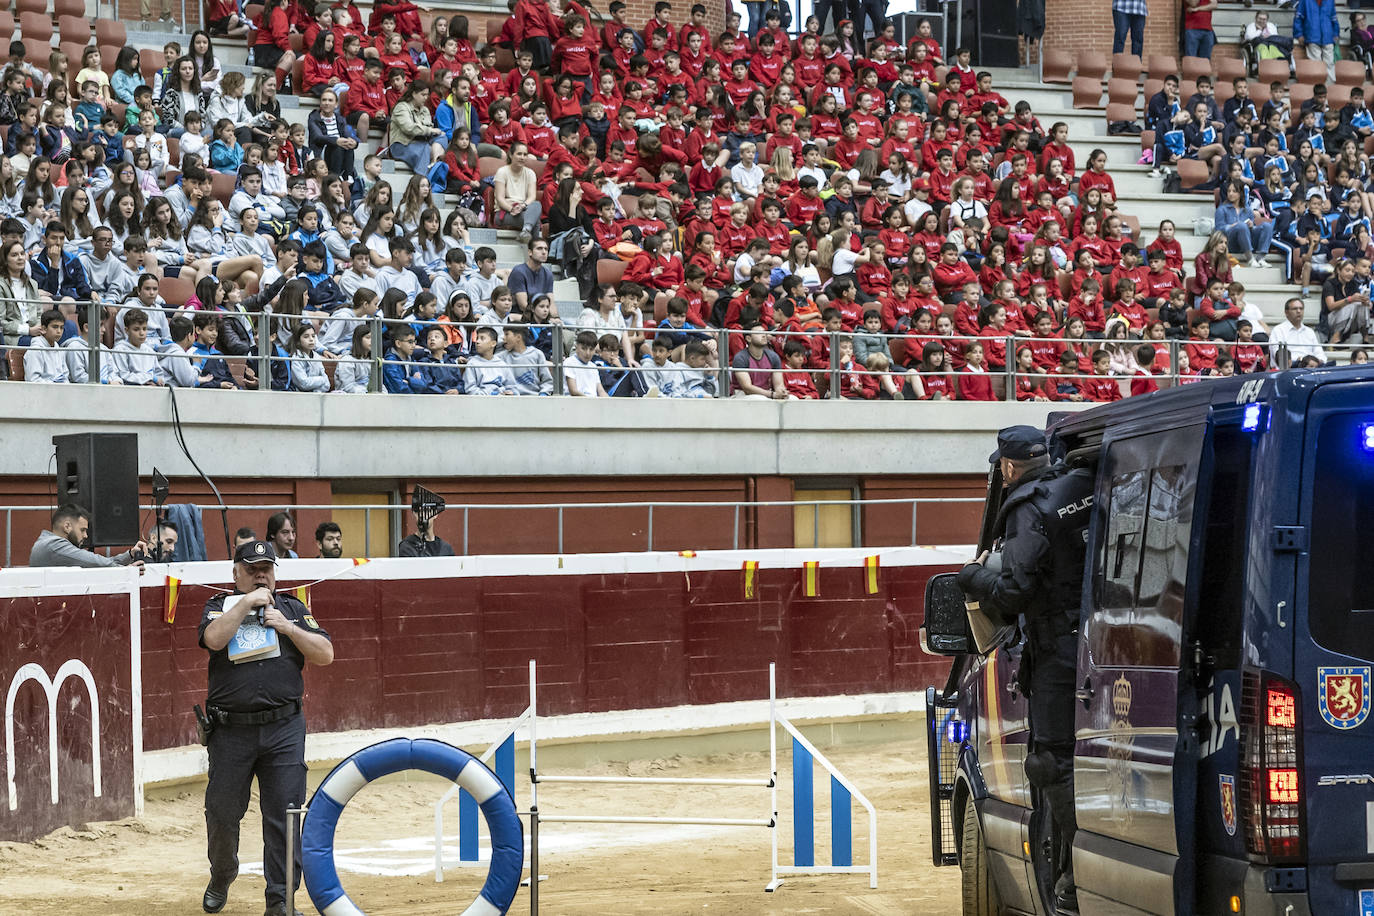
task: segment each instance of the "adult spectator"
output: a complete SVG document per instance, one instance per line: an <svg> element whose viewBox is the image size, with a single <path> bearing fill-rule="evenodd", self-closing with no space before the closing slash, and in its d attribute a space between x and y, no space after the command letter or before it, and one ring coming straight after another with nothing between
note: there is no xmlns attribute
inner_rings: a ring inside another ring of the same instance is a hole
<svg viewBox="0 0 1374 916"><path fill-rule="evenodd" d="M41 532L31 550L29 565L35 567L72 567L95 568L134 565L142 569L145 544L141 541L131 550L109 557L97 554L82 546L89 540L90 514L85 508L72 504L65 504L57 509L51 517L52 529Z"/></svg>
<svg viewBox="0 0 1374 916"><path fill-rule="evenodd" d="M308 132L311 149L327 163L330 172L341 176L350 185L356 175L355 151L358 146L358 139L338 109L338 97L333 88L327 88L321 93L318 110L310 114L307 119Z"/></svg>
<svg viewBox="0 0 1374 916"><path fill-rule="evenodd" d="M269 517L266 529L267 540L272 544L277 556L284 558L297 558L298 554L294 550L297 535L293 520L288 512L278 512Z"/></svg>
<svg viewBox="0 0 1374 916"><path fill-rule="evenodd" d="M1308 59L1319 59L1325 62L1329 80L1334 81L1335 46L1339 40L1340 33L1335 0L1296 0L1294 8L1293 33L1293 46L1304 49Z"/></svg>
<svg viewBox="0 0 1374 916"><path fill-rule="evenodd" d="M417 532L409 535L399 543L397 556L406 558L452 556L456 555L453 547L434 532L433 522L417 521Z"/></svg>
<svg viewBox="0 0 1374 916"><path fill-rule="evenodd" d="M497 169L493 179L493 195L495 210L491 220L491 226L499 228L520 228L519 238L523 242L528 242L540 232L541 204L537 199L538 179L534 172L526 166L529 153L527 145L521 142L515 142L510 149L511 162Z"/></svg>
<svg viewBox="0 0 1374 916"><path fill-rule="evenodd" d="M1228 182L1223 189L1223 201L1215 212L1214 226L1216 230L1225 233L1229 247L1248 260L1249 266L1263 268L1270 266L1265 259L1272 237L1274 223L1270 220L1264 220L1256 212L1252 202L1246 200L1245 188L1238 182Z"/></svg>
<svg viewBox="0 0 1374 916"><path fill-rule="evenodd" d="M1271 358L1276 366L1282 365L1278 359L1281 348L1286 348L1290 365L1295 365L1305 357L1312 356L1326 363L1328 358L1315 331L1303 323L1305 307L1303 300L1298 297L1292 297L1286 302L1284 311L1287 321L1274 327L1270 334L1269 344Z"/></svg>
<svg viewBox="0 0 1374 916"><path fill-rule="evenodd" d="M6 341L12 345L26 346L30 338L42 334L42 328L38 321L45 307L39 289L29 273L28 260L23 241L15 240L4 244L0 249L0 341Z"/></svg>
<svg viewBox="0 0 1374 916"><path fill-rule="evenodd" d="M1218 5L1218 0L1184 0L1184 55L1201 57L1210 59L1215 42L1215 35L1212 29L1212 14Z"/></svg>
<svg viewBox="0 0 1374 916"><path fill-rule="evenodd" d="M527 261L511 269L507 284L512 292L516 306L523 312L527 305L540 295L551 295L553 290L553 276L551 270L545 265L548 258L548 241L532 237L527 244L528 250Z"/></svg>
<svg viewBox="0 0 1374 916"><path fill-rule="evenodd" d="M1131 38L1131 53L1138 56L1142 54L1144 33L1148 10L1146 0L1113 0L1112 9L1114 32L1112 54L1123 52L1128 30Z"/></svg>
<svg viewBox="0 0 1374 916"><path fill-rule="evenodd" d="M444 145L436 140L442 133L433 123L428 104L431 89L429 84L421 80L411 84L392 111L390 126L391 145L390 149L391 157L404 161L416 175L426 175L431 167L444 156Z"/></svg>
<svg viewBox="0 0 1374 916"><path fill-rule="evenodd" d="M342 531L338 524L331 521L321 523L316 527L315 538L320 557L335 559L342 557Z"/></svg>
<svg viewBox="0 0 1374 916"><path fill-rule="evenodd" d="M774 349L769 346L770 334L761 322L749 326L745 346L731 361L732 375L735 387L734 396L784 400L788 398L784 383L780 358Z"/></svg>
<svg viewBox="0 0 1374 916"><path fill-rule="evenodd" d="M233 546L236 551L243 544L258 540L255 530L250 527L241 527L234 533Z"/></svg>
<svg viewBox="0 0 1374 916"><path fill-rule="evenodd" d="M175 523L167 519L163 519L149 530L147 541L149 545L149 561L165 563L170 562L175 552L179 539L179 529Z"/></svg>
<svg viewBox="0 0 1374 916"><path fill-rule="evenodd" d="M1369 339L1370 295L1368 288L1357 279L1354 260L1346 258L1338 261L1334 275L1324 282L1322 290L1322 308L1319 326L1329 334L1329 342L1335 344L1352 341L1356 336L1361 344Z"/></svg>
<svg viewBox="0 0 1374 916"><path fill-rule="evenodd" d="M1270 59L1286 59L1291 61L1292 50L1294 41L1292 37L1279 35L1276 27L1269 20L1268 11L1260 10L1255 13L1254 21L1246 26L1243 35L1243 43L1248 46L1255 61ZM1257 71L1252 71L1252 75L1256 75Z"/></svg>

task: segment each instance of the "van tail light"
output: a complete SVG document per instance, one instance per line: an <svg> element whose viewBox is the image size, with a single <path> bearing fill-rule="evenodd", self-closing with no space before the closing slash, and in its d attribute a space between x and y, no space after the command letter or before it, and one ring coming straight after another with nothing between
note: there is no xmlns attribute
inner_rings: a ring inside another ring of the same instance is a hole
<svg viewBox="0 0 1374 916"><path fill-rule="evenodd" d="M1249 852L1267 862L1286 863L1303 860L1305 853L1303 822L1303 767L1301 751L1301 704L1296 685L1267 672L1246 671L1242 688L1240 801L1242 820Z"/></svg>

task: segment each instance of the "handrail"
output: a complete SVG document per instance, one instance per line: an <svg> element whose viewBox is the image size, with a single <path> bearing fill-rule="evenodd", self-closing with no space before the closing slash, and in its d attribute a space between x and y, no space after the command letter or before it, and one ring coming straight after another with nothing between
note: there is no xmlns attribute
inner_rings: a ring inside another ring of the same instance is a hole
<svg viewBox="0 0 1374 916"><path fill-rule="evenodd" d="M732 509L732 550L745 546L743 524L745 511L764 509L812 509L812 538L819 544L820 506L845 506L852 513L862 512L867 507L910 506L910 545L917 545L917 524L920 506L982 505L984 497L903 497L782 500L612 501L530 503L476 503L449 507L462 515L460 553L467 556L470 545L470 514L475 511L549 511L557 513L555 527L559 553L563 552L567 541L566 515L569 510L614 509L645 510L647 514L643 544L646 551L656 550L654 536L655 511L691 509ZM364 513L364 545L372 541L372 515L375 511L398 518L409 506L401 503L344 504L288 504L258 503L225 505L224 511L247 512L303 511L332 513L360 511ZM0 505L4 520L4 567L13 565L13 518L16 513L40 513L46 519L53 507L45 505ZM150 504L139 506L150 522L156 507ZM221 509L207 503L203 508Z"/></svg>

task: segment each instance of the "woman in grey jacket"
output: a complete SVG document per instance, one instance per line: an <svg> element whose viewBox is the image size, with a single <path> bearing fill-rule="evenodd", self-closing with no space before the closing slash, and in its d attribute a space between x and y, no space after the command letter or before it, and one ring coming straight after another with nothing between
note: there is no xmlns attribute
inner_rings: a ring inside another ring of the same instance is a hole
<svg viewBox="0 0 1374 916"><path fill-rule="evenodd" d="M45 306L45 300L28 271L28 260L22 241L13 241L0 248L0 334L9 345L26 345L28 337L41 335L43 329L38 324L38 318Z"/></svg>
<svg viewBox="0 0 1374 916"><path fill-rule="evenodd" d="M392 157L403 161L417 174L423 175L446 153L443 144L434 140L443 133L433 123L428 104L430 89L429 84L423 81L415 81L407 90L393 110L389 129L391 142L390 149Z"/></svg>

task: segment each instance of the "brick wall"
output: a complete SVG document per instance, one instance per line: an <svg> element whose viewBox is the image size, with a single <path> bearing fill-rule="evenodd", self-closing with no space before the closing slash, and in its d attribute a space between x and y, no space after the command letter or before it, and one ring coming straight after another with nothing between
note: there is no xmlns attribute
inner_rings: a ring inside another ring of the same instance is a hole
<svg viewBox="0 0 1374 916"><path fill-rule="evenodd" d="M1044 38L1045 47L1075 53L1085 50L1095 50L1110 54L1112 45L1113 29L1111 0L1046 0L1046 26ZM1179 0L1148 0L1149 15L1146 22L1144 46L1142 56L1147 58L1151 53L1177 56L1181 54Z"/></svg>

